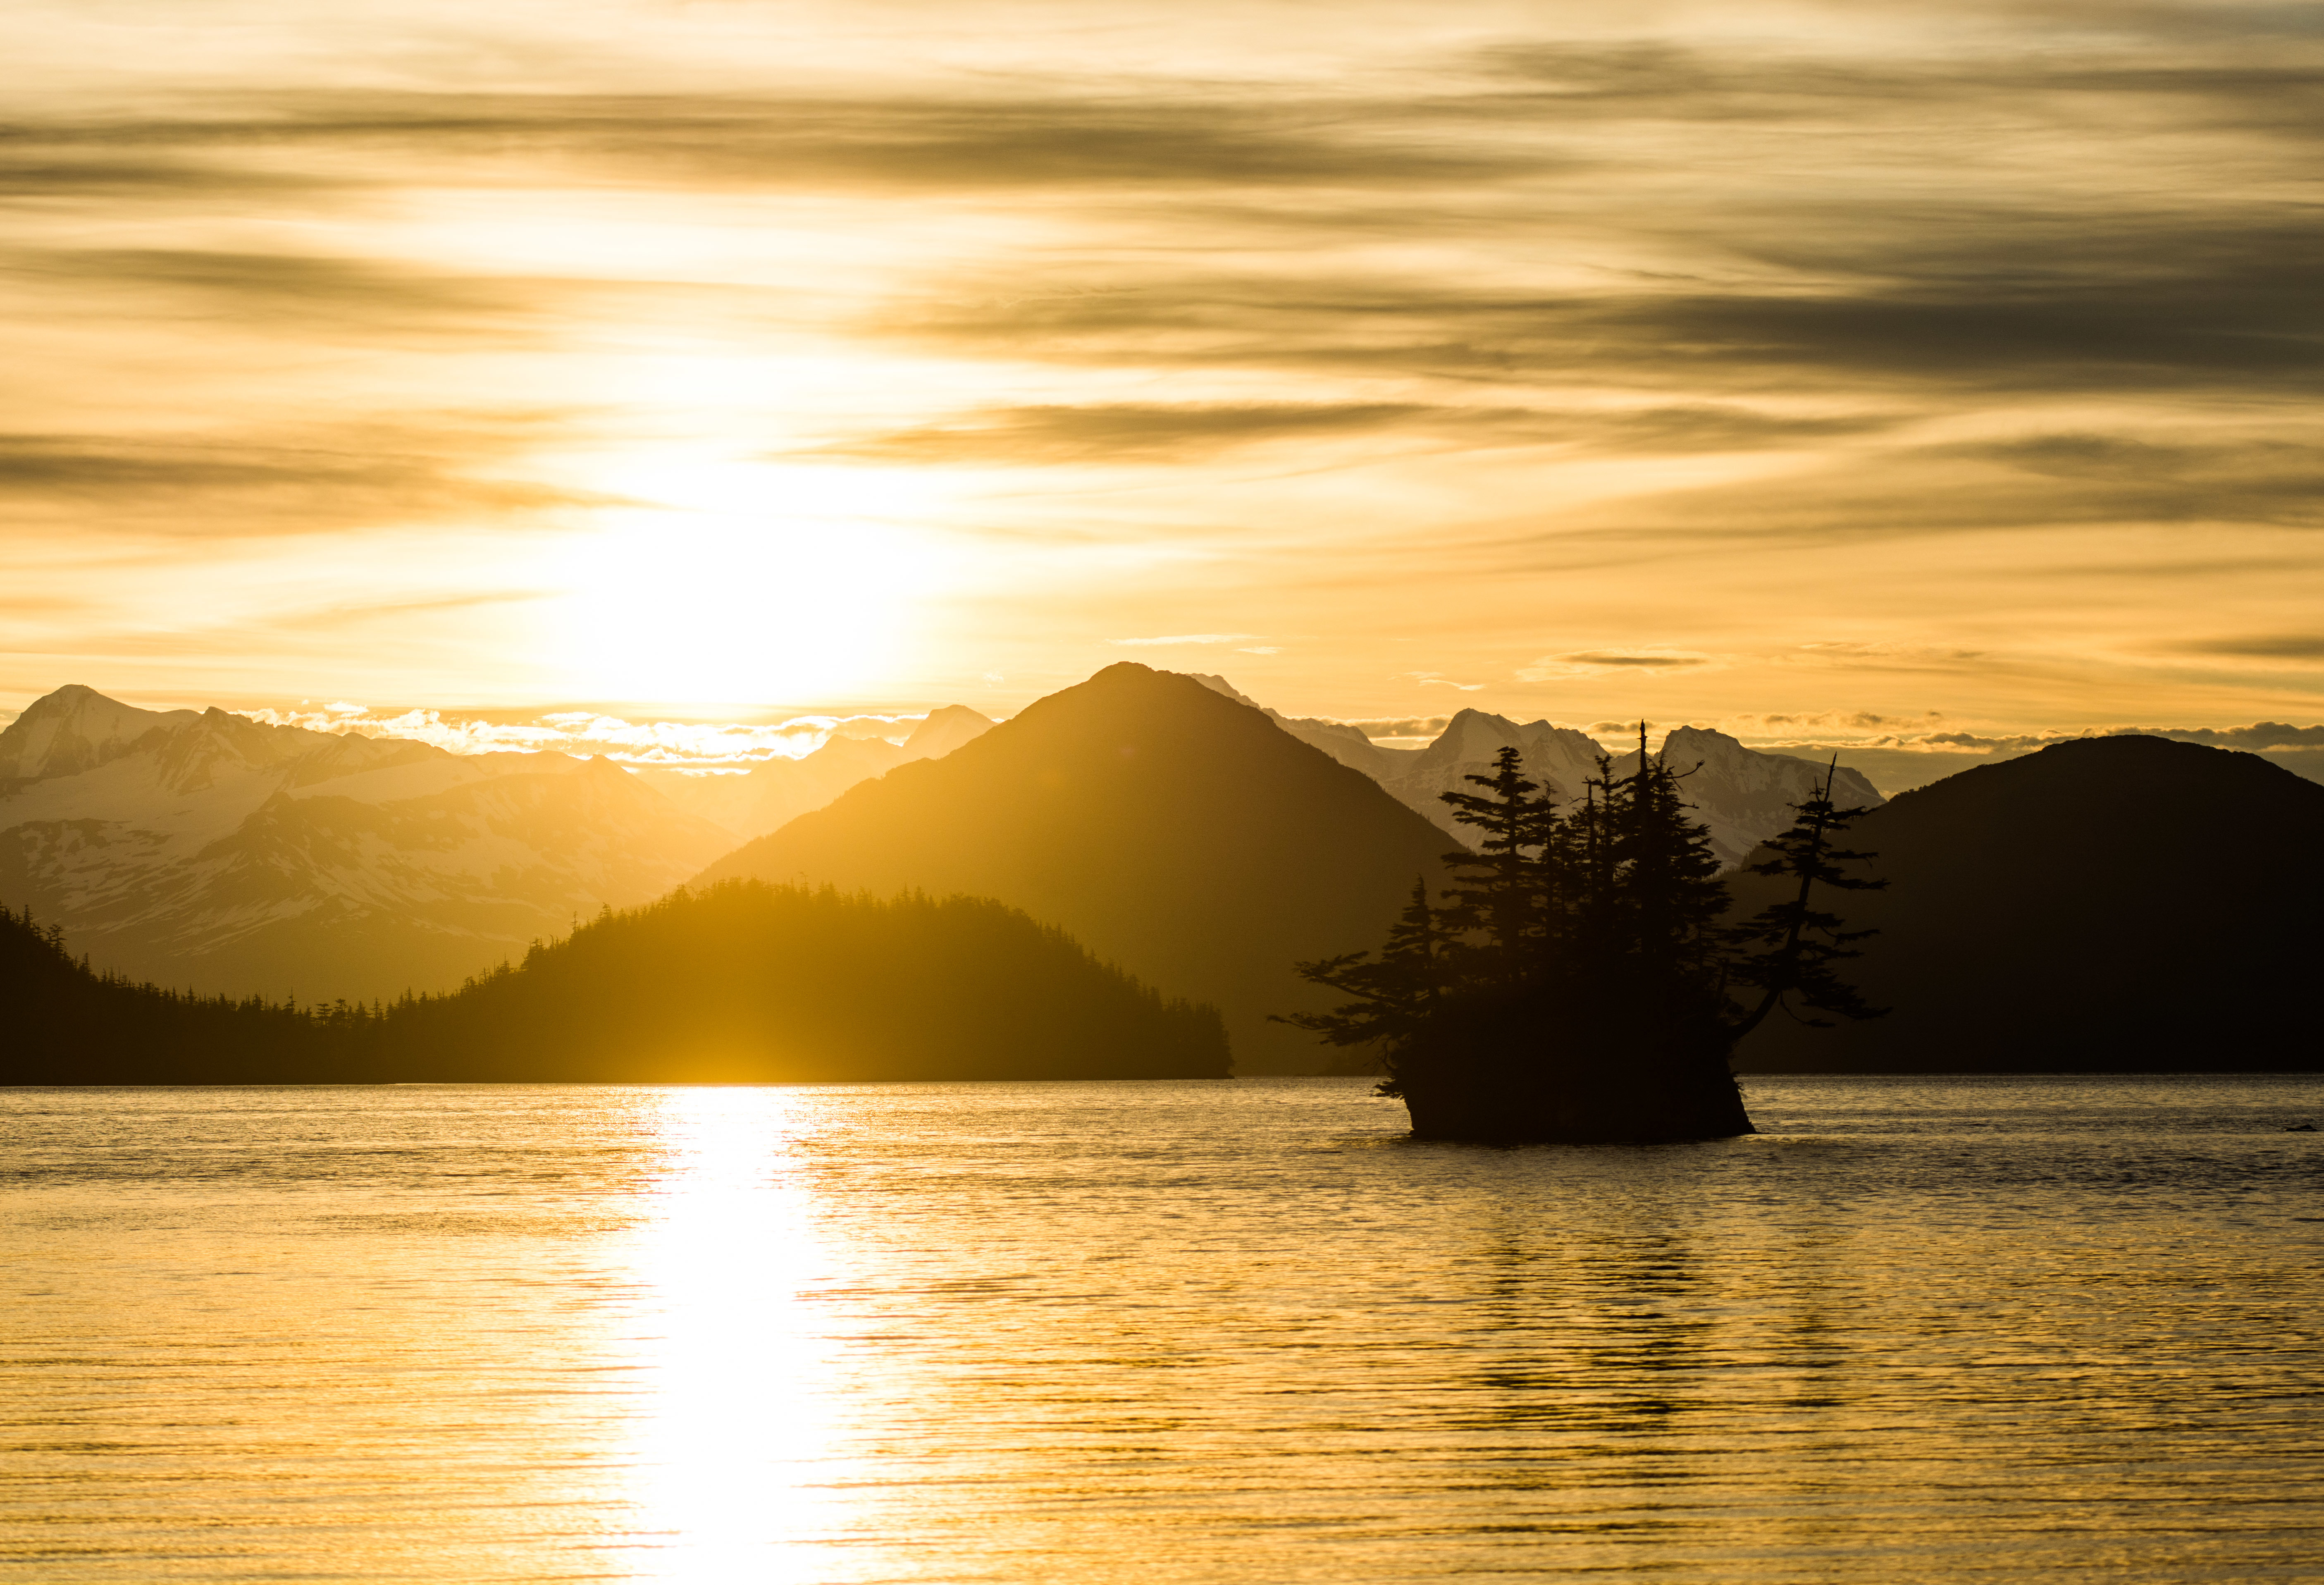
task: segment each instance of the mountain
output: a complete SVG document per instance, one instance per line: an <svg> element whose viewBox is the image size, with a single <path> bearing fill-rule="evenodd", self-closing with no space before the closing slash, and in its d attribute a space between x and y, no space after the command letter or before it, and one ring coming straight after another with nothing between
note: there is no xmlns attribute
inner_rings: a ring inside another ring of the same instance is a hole
<svg viewBox="0 0 2324 1585"><path fill-rule="evenodd" d="M731 843L724 830L689 816L610 761L546 753L458 756L423 744L267 725L219 710L143 712L76 685L36 701L0 734L0 900L58 922L99 968L204 991L374 998L454 985L604 906L638 903L669 889Z"/></svg>
<svg viewBox="0 0 2324 1585"><path fill-rule="evenodd" d="M1267 1014L1319 1006L1327 1000L1296 978L1292 962L1376 947L1418 874L1437 880L1443 834L1386 795L1376 783L1282 731L1264 714L1185 677L1124 662L1041 701L943 758L903 765L724 858L700 879L800 880L886 894L908 890L991 897L1065 930L1098 954L1167 992L1216 1004L1224 1013L1240 1071L1316 1071L1324 1055L1308 1035L1265 1020Z"/></svg>
<svg viewBox="0 0 2324 1585"><path fill-rule="evenodd" d="M986 898L908 896L882 899L812 889L729 881L600 918L453 996L392 1009L381 1028L377 1060L403 1078L577 1083L804 1083L951 1080L1227 1078L1229 1046L1216 1009L1168 1000L1090 954L1067 935Z"/></svg>
<svg viewBox="0 0 2324 1585"><path fill-rule="evenodd" d="M0 910L0 991L9 1009L11 1039L0 1052L0 1083L773 1083L966 1079L1225 1078L1228 1041L1215 1009L1169 1000L1093 957L1062 933L983 898L886 900L734 882L598 918L444 997L403 1000L382 1011L198 999L91 974L28 919Z"/></svg>
<svg viewBox="0 0 2324 1585"><path fill-rule="evenodd" d="M798 759L770 759L745 774L699 774L658 769L641 771L641 778L690 813L720 826L739 840L771 832L799 815L819 808L857 783L882 774L900 764L943 756L992 728L992 721L967 706L953 705L932 711L900 745L876 739L831 738L816 750Z"/></svg>
<svg viewBox="0 0 2324 1585"><path fill-rule="evenodd" d="M151 712L121 704L81 685L69 685L30 705L0 736L0 797L35 779L69 776L91 769L121 754L149 732L182 728L195 723L199 714L192 711Z"/></svg>
<svg viewBox="0 0 2324 1585"><path fill-rule="evenodd" d="M1740 1048L1746 1070L1844 1072L2316 1071L2324 1060L2309 992L2323 950L2324 788L2254 755L2144 736L2075 740L1905 792L1858 823L1845 845L1878 854L1865 870L1891 882L1886 891L1828 894L1826 903L1855 926L1880 930L1842 970L1887 1017L1819 1030L1772 1017ZM1738 914L1773 899L1772 883L1747 875L1735 884Z"/></svg>
<svg viewBox="0 0 2324 1585"><path fill-rule="evenodd" d="M1582 797L1585 779L1597 774L1598 742L1577 730L1556 727L1545 720L1520 724L1501 716L1471 709L1458 711L1439 736L1382 781L1391 794L1465 843L1474 845L1476 832L1454 820L1440 795L1447 791L1475 792L1467 777L1491 774L1495 757L1505 745L1518 748L1528 777L1547 783L1571 802Z"/></svg>
<svg viewBox="0 0 2324 1585"><path fill-rule="evenodd" d="M1695 808L1695 818L1709 827L1712 850L1727 866L1740 863L1757 844L1792 825L1794 806L1822 785L1829 769L1826 764L1751 750L1726 733L1683 726L1669 733L1656 752L1657 760L1680 771L1685 794ZM1833 800L1841 807L1878 807L1886 800L1861 773L1842 764L1833 772ZM1612 762L1616 776L1636 774L1639 751L1634 750Z"/></svg>
<svg viewBox="0 0 2324 1585"><path fill-rule="evenodd" d="M1552 787L1570 801L1582 797L1585 779L1596 775L1600 743L1583 733L1540 720L1524 723L1471 708L1456 713L1434 742L1417 751L1379 749L1353 726L1325 721L1291 719L1266 710L1278 726L1378 780L1393 797L1464 843L1474 844L1474 830L1457 823L1440 796L1446 791L1474 791L1467 777L1489 774L1502 747L1519 748L1527 775ZM1821 784L1827 768L1811 761L1753 751L1730 735L1683 726L1667 733L1655 757L1685 771L1685 788L1723 863L1734 866L1756 845L1790 825L1793 806ZM1885 800L1860 773L1842 766L1837 773L1835 797L1843 806L1875 806ZM1220 677L1198 677L1195 680L1255 708L1260 708ZM1617 776L1636 774L1638 755L1636 749L1612 761Z"/></svg>

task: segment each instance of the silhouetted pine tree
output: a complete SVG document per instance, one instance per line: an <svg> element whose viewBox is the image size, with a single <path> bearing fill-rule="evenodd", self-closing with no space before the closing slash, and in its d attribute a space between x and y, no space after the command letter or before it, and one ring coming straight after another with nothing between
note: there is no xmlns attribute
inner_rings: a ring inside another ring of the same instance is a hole
<svg viewBox="0 0 2324 1585"><path fill-rule="evenodd" d="M1691 819L1677 772L1647 754L1644 732L1640 736L1640 769L1634 776L1605 787L1611 863L1608 871L1601 925L1639 984L1692 979L1711 969L1720 945L1719 921L1727 903L1726 887L1717 879L1720 868L1705 827Z"/></svg>
<svg viewBox="0 0 2324 1585"><path fill-rule="evenodd" d="M1464 779L1487 790L1483 795L1452 791L1439 796L1453 807L1456 819L1482 832L1479 849L1445 855L1457 880L1445 895L1451 905L1443 922L1456 936L1456 949L1473 958L1467 967L1470 976L1517 984L1530 975L1553 943L1558 903L1564 896L1563 821L1553 799L1524 775L1518 749L1503 747L1491 776L1469 776ZM1457 941L1463 935L1472 939L1464 948Z"/></svg>
<svg viewBox="0 0 2324 1585"><path fill-rule="evenodd" d="M6 1018L6 1037L0 1040L0 1084L143 1084L339 1082L349 1076L344 1066L345 1047L311 1011L256 998L199 997L99 973L69 954L60 927L38 925L28 908L20 915L0 908L0 1016Z"/></svg>
<svg viewBox="0 0 2324 1585"><path fill-rule="evenodd" d="M1355 999L1328 1012L1282 1015L1278 1020L1321 1034L1327 1044L1347 1047L1384 1040L1401 1045L1435 1016L1451 972L1447 958L1457 942L1443 914L1430 906L1425 880L1416 879L1411 898L1377 956L1365 951L1296 965L1300 974L1310 981L1329 986Z"/></svg>
<svg viewBox="0 0 2324 1585"><path fill-rule="evenodd" d="M1774 856L1746 867L1753 874L1798 879L1795 896L1766 908L1727 933L1731 955L1726 965L1729 983L1762 991L1755 1006L1735 1021L1732 1033L1738 1040L1792 997L1804 1008L1857 1019L1884 1016L1886 1009L1874 1009L1834 972L1834 963L1860 955L1848 945L1875 934L1869 930L1847 931L1840 916L1812 907L1812 889L1818 884L1846 890L1886 889L1886 880L1853 877L1839 866L1865 862L1877 855L1831 845L1868 808L1837 808L1831 800L1837 757L1821 788L1795 808L1794 825L1766 844ZM1803 1022L1828 1027L1830 1019L1803 1018Z"/></svg>

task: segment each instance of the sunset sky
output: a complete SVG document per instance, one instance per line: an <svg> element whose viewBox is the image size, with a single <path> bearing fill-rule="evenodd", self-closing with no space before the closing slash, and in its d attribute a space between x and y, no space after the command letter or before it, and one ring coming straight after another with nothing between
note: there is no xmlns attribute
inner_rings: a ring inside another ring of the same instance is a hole
<svg viewBox="0 0 2324 1585"><path fill-rule="evenodd" d="M0 715L68 681L146 704L608 710L733 717L965 703L998 715L1118 659L1214 673L1290 713L1388 722L1475 705L1524 717L1697 719L1762 738L2316 721L2324 709L2316 396L2324 377L2324 14L2309 5L2215 4L1093 4L540 0L81 0L12 6L0 314L10 348L0 392Z"/></svg>

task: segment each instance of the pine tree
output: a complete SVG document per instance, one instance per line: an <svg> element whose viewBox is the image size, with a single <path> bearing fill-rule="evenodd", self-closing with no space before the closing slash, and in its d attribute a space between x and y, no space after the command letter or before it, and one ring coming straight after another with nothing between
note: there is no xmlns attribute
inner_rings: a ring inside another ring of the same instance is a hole
<svg viewBox="0 0 2324 1585"><path fill-rule="evenodd" d="M1613 935L1608 945L1620 953L1632 977L1643 985L1687 980L1710 971L1720 945L1718 924L1728 900L1706 827L1691 819L1678 774L1665 763L1649 757L1641 723L1638 771L1608 791L1609 872L1601 927Z"/></svg>
<svg viewBox="0 0 2324 1585"><path fill-rule="evenodd" d="M1731 955L1725 968L1729 983L1760 990L1759 1000L1730 1026L1734 1039L1748 1034L1793 997L1805 1009L1857 1019L1883 1016L1836 974L1834 963L1860 955L1848 945L1876 934L1870 930L1845 930L1840 917L1812 907L1812 889L1818 884L1846 890L1886 889L1887 881L1852 875L1840 866L1866 862L1877 855L1837 848L1831 843L1868 809L1835 807L1831 798L1837 756L1821 788L1796 806L1794 826L1766 843L1775 856L1746 867L1752 874L1797 878L1799 889L1791 899L1769 906L1726 934ZM1815 1027L1829 1027L1830 1019L1803 1018Z"/></svg>
<svg viewBox="0 0 2324 1585"><path fill-rule="evenodd" d="M1554 899L1563 889L1560 875L1562 821L1554 799L1524 773L1519 750L1507 745L1497 753L1494 774L1464 778L1485 794L1449 791L1440 795L1457 820L1483 833L1477 850L1448 853L1443 861L1458 878L1445 896L1453 906L1445 912L1445 926L1454 932L1482 937L1467 950L1474 959L1473 971L1489 979L1516 984L1533 972L1549 941Z"/></svg>
<svg viewBox="0 0 2324 1585"><path fill-rule="evenodd" d="M1329 1046L1348 1046L1385 1041L1392 1049L1399 1047L1434 1016L1447 987L1453 935L1445 926L1443 915L1430 905L1425 880L1416 878L1410 900L1392 928L1376 961L1368 951L1296 964L1301 977L1355 999L1327 1012L1276 1015L1276 1020L1318 1033Z"/></svg>

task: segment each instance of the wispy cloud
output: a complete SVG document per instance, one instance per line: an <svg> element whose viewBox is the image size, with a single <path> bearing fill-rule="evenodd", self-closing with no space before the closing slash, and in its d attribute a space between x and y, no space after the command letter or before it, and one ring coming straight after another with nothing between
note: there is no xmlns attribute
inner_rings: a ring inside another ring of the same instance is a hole
<svg viewBox="0 0 2324 1585"><path fill-rule="evenodd" d="M764 724L629 720L589 711L566 711L514 720L472 716L420 707L390 713L345 701L244 712L255 721L337 734L420 742L453 753L544 752L606 757L636 767L708 771L742 769L772 760L805 756L836 736L903 740L922 717L910 715L805 715Z"/></svg>
<svg viewBox="0 0 2324 1585"><path fill-rule="evenodd" d="M2300 664L2324 663L2324 633L2290 633L2224 637L2181 643L2173 647L2189 653Z"/></svg>
<svg viewBox="0 0 2324 1585"><path fill-rule="evenodd" d="M1518 677L1525 681L1542 682L1563 678L1618 675L1651 677L1669 672L1697 669L1719 664L1719 656L1671 650L1637 650L1608 649L1573 651L1542 657L1519 670Z"/></svg>
<svg viewBox="0 0 2324 1585"><path fill-rule="evenodd" d="M431 431L413 422L342 426L325 433L148 435L0 434L0 493L23 528L28 516L121 522L175 534L318 534L385 522L429 521L453 515L503 520L551 508L604 505L614 499L600 493L489 474L495 461L538 437L510 434L510 425L447 416Z"/></svg>
<svg viewBox="0 0 2324 1585"><path fill-rule="evenodd" d="M1162 647L1239 645L1255 640L1259 635L1245 633L1187 633L1182 634L1108 640L1109 644L1125 647Z"/></svg>
<svg viewBox="0 0 2324 1585"><path fill-rule="evenodd" d="M1427 687L1613 715L1635 680L1686 677L1708 718L1957 711L1962 720L2123 719L2104 687L2179 719L2248 720L2311 697L2301 603L2324 484L2310 412L2324 386L2323 215L2306 197L2324 133L2324 38L2302 8L2260 0L1969 0L1935 24L1898 8L1805 9L1775 28L1728 6L1344 9L1194 5L1088 18L1037 7L994 27L884 0L760 10L615 1L576 14L414 5L212 30L115 63L69 7L27 21L20 105L0 133L0 266L14 358L0 415L11 607L39 611L41 666L113 643L182 692L200 655L256 698L326 687L357 697L601 697L549 676L539 637L463 595L552 583L635 510L634 475L736 544L803 522L802 545L903 533L947 571L909 633L849 697L934 699L1069 673L1090 629L1265 653L1314 710L1423 714ZM330 613L376 606L364 665L429 652L426 685L324 669ZM771 609L812 598L823 565L807 553L761 576ZM1171 634L1191 611L1299 634L1295 654L1255 633ZM681 632L691 590L676 577L641 620ZM509 526L540 531L532 568L484 548ZM133 564L155 591L132 610L111 593ZM405 529L433 536L426 567L394 561Z"/></svg>

